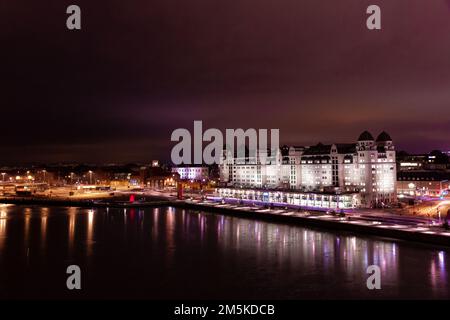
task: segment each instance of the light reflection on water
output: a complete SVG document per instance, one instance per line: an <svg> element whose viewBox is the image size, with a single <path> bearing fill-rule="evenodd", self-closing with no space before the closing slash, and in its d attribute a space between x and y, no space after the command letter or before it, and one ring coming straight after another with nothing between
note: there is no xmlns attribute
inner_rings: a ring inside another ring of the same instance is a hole
<svg viewBox="0 0 450 320"><path fill-rule="evenodd" d="M154 297L173 297L173 288L182 296L217 297L234 297L234 294L250 298L343 298L400 298L409 297L432 298L449 298L449 284L448 274L449 250L442 248L312 229L170 208L140 209L112 209L51 208L2 206L0 210L0 272L4 269L15 269L13 264L31 266L38 260L44 263L42 277L50 277L60 263L76 263L101 270L106 273L116 270L126 276L127 288L133 288L148 295L152 288L159 288ZM373 264L380 266L382 277L382 291L370 292L366 289L367 267ZM21 243L26 251L25 258L6 260ZM47 261L47 254L51 254L55 261ZM97 275L100 284L102 274Z"/></svg>
<svg viewBox="0 0 450 320"><path fill-rule="evenodd" d="M8 216L7 212L5 207L1 206L3 207L0 207L0 253L2 250L6 235L6 228Z"/></svg>
<svg viewBox="0 0 450 320"><path fill-rule="evenodd" d="M76 215L77 209L72 207L67 209L67 213L69 221L68 226L68 232L67 230L68 236L68 247L69 257L72 257L73 255L74 246L75 236L76 219Z"/></svg>
<svg viewBox="0 0 450 320"><path fill-rule="evenodd" d="M46 249L47 230L48 216L48 208L41 208L41 215L40 213L41 219L41 228L40 232L41 242L41 247L44 252Z"/></svg>
<svg viewBox="0 0 450 320"><path fill-rule="evenodd" d="M87 236L86 240L87 250L87 255L89 256L93 255L92 254L94 239L93 235L94 229L94 210L88 210L87 221L88 219L87 226Z"/></svg>

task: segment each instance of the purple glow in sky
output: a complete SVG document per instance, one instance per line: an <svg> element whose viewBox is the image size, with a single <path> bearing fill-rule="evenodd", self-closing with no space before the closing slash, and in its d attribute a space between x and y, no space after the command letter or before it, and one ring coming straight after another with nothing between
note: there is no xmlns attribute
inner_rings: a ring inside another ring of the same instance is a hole
<svg viewBox="0 0 450 320"><path fill-rule="evenodd" d="M0 39L6 49L2 51L2 130L8 134L2 145L2 162L31 161L148 161L154 158L168 159L171 147L170 134L176 128L192 128L194 120L202 120L206 128L279 128L281 143L307 145L323 142L354 142L362 131L367 129L375 135L384 130L390 133L398 148L413 152L425 152L435 149L450 149L450 0L408 0L386 1L349 0L339 1L325 0L151 1L147 0L75 1L82 8L82 31L68 31L65 27L65 9L72 1L31 1L18 0L0 4L0 20L5 24L0 30ZM382 8L382 31L368 31L365 24L367 6L375 3Z"/></svg>

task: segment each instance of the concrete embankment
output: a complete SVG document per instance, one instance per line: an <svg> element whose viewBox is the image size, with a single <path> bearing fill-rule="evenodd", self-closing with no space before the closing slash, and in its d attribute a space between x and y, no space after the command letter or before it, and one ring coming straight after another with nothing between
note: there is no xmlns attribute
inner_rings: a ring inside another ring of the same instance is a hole
<svg viewBox="0 0 450 320"><path fill-rule="evenodd" d="M279 223L285 223L318 228L323 228L331 230L338 230L354 232L360 234L397 239L448 246L450 246L450 231L446 230L439 231L425 227L399 226L405 229L399 229L398 225L387 224L379 223L375 224L365 221L359 221L350 217L333 219L323 216L328 219L323 219L315 215L307 215L303 216L295 215L286 215L273 213L273 209L265 212L248 210L242 210L238 208L234 208L220 207L189 202L176 202L173 206L197 210L212 212L239 217Z"/></svg>

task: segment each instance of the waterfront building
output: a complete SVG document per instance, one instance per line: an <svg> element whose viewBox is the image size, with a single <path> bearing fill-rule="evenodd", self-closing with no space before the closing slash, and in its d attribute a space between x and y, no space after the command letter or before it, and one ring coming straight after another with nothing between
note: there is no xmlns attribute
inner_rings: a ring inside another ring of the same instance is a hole
<svg viewBox="0 0 450 320"><path fill-rule="evenodd" d="M409 171L401 171L398 173L397 184L397 188L399 196L426 196L439 197L448 195L450 190L450 172L425 170L413 170Z"/></svg>
<svg viewBox="0 0 450 320"><path fill-rule="evenodd" d="M427 154L418 154L411 155L404 152L400 152L397 157L397 188L399 196L425 196L440 197L448 194L450 183L450 162L447 153L435 150Z"/></svg>
<svg viewBox="0 0 450 320"><path fill-rule="evenodd" d="M300 199L317 202L334 207L331 203L334 198L339 204L339 197L345 195L348 207L373 207L386 205L396 201L396 165L395 148L391 137L385 132L380 133L376 139L366 130L359 137L356 143L336 144L324 144L320 143L314 146L285 146L276 150L270 150L264 155L269 157L273 160L269 163L260 160L261 156L256 153L250 154L244 159L240 159L233 156L230 151L224 150L219 164L221 184L229 189L232 188L250 190L290 190L286 195L287 200L291 194ZM256 195L263 199L263 193Z"/></svg>
<svg viewBox="0 0 450 320"><path fill-rule="evenodd" d="M359 192L346 192L342 193L328 192L305 192L294 190L278 190L256 189L234 188L224 188L217 188L217 195L222 198L238 199L244 201L256 201L262 203L267 203L283 205L292 205L304 207L305 209L312 208L333 209L337 211L341 209L346 209L357 208L361 206L361 196Z"/></svg>
<svg viewBox="0 0 450 320"><path fill-rule="evenodd" d="M172 168L172 172L178 174L180 180L181 180L204 181L209 179L209 168L206 166L195 165L192 165L188 166L180 166L174 167Z"/></svg>

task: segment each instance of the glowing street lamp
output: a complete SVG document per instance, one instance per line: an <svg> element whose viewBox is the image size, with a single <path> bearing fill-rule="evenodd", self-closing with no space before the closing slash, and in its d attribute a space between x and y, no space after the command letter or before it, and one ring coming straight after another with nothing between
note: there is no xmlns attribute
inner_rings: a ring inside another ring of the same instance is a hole
<svg viewBox="0 0 450 320"><path fill-rule="evenodd" d="M5 177L6 173L4 172L1 173L2 177L2 181L5 182Z"/></svg>

